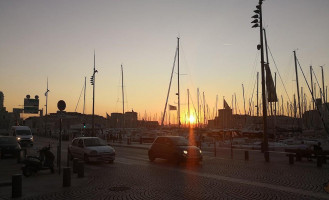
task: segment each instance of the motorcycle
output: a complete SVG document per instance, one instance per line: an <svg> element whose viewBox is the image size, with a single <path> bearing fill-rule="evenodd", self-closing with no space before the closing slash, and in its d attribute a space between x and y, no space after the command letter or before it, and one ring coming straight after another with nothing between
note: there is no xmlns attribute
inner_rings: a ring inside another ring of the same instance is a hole
<svg viewBox="0 0 329 200"><path fill-rule="evenodd" d="M38 149L39 156L26 156L28 157L24 160L23 161L24 167L23 165L22 169L24 176L28 177L35 173L36 173L40 170L45 170L50 169L51 173L54 173L54 161L55 157L53 153L50 150L50 146L46 146L39 150Z"/></svg>

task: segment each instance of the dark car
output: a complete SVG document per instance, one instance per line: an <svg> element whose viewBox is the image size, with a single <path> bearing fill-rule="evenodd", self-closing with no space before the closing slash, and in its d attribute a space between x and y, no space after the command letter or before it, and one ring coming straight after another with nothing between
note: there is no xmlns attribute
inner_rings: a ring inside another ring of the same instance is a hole
<svg viewBox="0 0 329 200"><path fill-rule="evenodd" d="M21 149L21 147L18 143L16 139L16 137L10 136L0 136L0 144L1 158L3 158L8 155L11 156L17 156Z"/></svg>
<svg viewBox="0 0 329 200"><path fill-rule="evenodd" d="M198 162L202 161L203 156L202 155L202 151L197 147L189 144L188 140L183 137L179 136L160 136L155 139L148 152L149 160L153 161L157 158L167 159L176 163L188 161L194 161Z"/></svg>

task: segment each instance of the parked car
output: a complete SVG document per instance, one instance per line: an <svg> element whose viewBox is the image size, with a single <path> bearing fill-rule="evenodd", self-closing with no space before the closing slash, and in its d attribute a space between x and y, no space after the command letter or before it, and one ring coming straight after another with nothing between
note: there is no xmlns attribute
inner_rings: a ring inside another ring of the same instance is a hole
<svg viewBox="0 0 329 200"><path fill-rule="evenodd" d="M199 162L202 161L203 156L202 155L202 151L197 147L189 144L188 140L183 137L179 136L158 136L153 143L148 151L149 160L153 162L156 158L160 158L169 160L173 161L178 164L178 163L188 161L195 161Z"/></svg>
<svg viewBox="0 0 329 200"><path fill-rule="evenodd" d="M110 162L108 163L113 163L115 159L115 149L107 144L106 141L102 140L101 138L95 137L78 137L74 139L73 139L71 144L69 146L68 151L69 155L72 159L74 158L78 158L82 159L87 162L106 161Z"/></svg>
<svg viewBox="0 0 329 200"><path fill-rule="evenodd" d="M1 158L3 158L8 155L11 156L17 156L21 149L21 147L18 142L17 143L16 137L10 136L0 136L0 144Z"/></svg>

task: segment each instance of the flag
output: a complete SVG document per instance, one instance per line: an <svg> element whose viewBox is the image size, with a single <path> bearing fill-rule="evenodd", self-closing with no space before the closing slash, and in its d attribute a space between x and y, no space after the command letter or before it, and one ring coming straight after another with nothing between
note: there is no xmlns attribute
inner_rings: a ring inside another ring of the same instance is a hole
<svg viewBox="0 0 329 200"><path fill-rule="evenodd" d="M270 69L268 64L264 64L266 72L266 85L268 97L268 102L276 102L278 101L273 80Z"/></svg>
<svg viewBox="0 0 329 200"><path fill-rule="evenodd" d="M224 100L224 109L231 109L227 103L225 99Z"/></svg>
<svg viewBox="0 0 329 200"><path fill-rule="evenodd" d="M169 110L177 110L177 107L175 106L169 105Z"/></svg>

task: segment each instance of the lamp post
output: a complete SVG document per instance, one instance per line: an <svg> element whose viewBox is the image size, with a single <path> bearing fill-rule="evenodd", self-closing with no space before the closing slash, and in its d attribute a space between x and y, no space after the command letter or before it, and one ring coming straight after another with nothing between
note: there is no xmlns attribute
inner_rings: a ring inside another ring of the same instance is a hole
<svg viewBox="0 0 329 200"><path fill-rule="evenodd" d="M95 103L94 104L95 100L95 74L99 71L95 70L95 51L94 53L94 63L93 74L90 79L91 86L92 84L93 86L93 100L92 115L92 136L95 137L94 124L95 126L94 119L94 109L95 105L94 107Z"/></svg>
<svg viewBox="0 0 329 200"><path fill-rule="evenodd" d="M268 162L269 161L268 150L268 142L267 123L267 105L266 101L265 84L264 62L263 34L262 15L262 6L263 0L259 0L259 3L254 11L257 14L251 17L254 19L251 23L255 24L251 28L255 28L259 27L260 33L260 44L256 46L258 50L261 50L261 68L262 88L262 92L263 112L263 126L264 124L263 131L263 143L262 150L264 153L265 160Z"/></svg>

